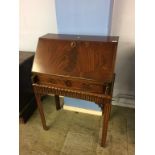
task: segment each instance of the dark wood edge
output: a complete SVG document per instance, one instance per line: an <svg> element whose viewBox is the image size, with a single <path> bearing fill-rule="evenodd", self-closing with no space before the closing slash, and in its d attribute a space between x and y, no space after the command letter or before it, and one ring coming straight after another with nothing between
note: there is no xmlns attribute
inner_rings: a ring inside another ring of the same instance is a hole
<svg viewBox="0 0 155 155"><path fill-rule="evenodd" d="M100 106L102 105L100 104L103 104L105 99L107 100L111 100L111 96L109 95L99 94L86 92L74 90L67 89L55 87L50 87L45 85L41 85L39 84L33 83L33 88L35 93L38 94L42 95L53 94L57 95L66 96L70 97L77 98L89 101L94 102Z"/></svg>
<svg viewBox="0 0 155 155"><path fill-rule="evenodd" d="M111 80L99 81L94 80L92 79L88 79L80 77L76 77L64 75L53 74L51 75L43 73L40 73L32 71L32 78L36 76L36 77L39 76L43 76L41 77L47 76L51 78L56 77L67 79L74 80L82 82L86 81L90 83L97 84L99 84L106 85L106 84L111 82L113 77L111 75Z"/></svg>

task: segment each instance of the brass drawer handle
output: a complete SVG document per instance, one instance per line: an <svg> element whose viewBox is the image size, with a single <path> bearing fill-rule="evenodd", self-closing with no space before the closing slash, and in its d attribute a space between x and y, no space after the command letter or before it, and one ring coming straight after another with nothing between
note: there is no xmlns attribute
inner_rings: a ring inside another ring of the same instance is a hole
<svg viewBox="0 0 155 155"><path fill-rule="evenodd" d="M76 42L74 41L72 41L70 45L71 45L72 48L76 47Z"/></svg>
<svg viewBox="0 0 155 155"><path fill-rule="evenodd" d="M72 85L71 81L67 80L68 81L65 81L66 86L71 87Z"/></svg>
<svg viewBox="0 0 155 155"><path fill-rule="evenodd" d="M58 83L53 79L49 79L49 82L53 84L54 84Z"/></svg>

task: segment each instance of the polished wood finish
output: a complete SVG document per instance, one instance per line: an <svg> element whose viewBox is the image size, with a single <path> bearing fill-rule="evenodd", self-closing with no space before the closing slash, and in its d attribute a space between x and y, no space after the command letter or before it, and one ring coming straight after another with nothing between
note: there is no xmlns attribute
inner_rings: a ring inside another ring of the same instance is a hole
<svg viewBox="0 0 155 155"><path fill-rule="evenodd" d="M109 100L105 100L104 107L103 109L102 107L102 110L104 114L103 124L102 131L102 135L101 146L105 146L107 134L108 124L109 119L110 115L111 107L111 101Z"/></svg>
<svg viewBox="0 0 155 155"><path fill-rule="evenodd" d="M44 114L42 105L41 100L41 94L37 93L35 93L35 95L37 103L38 108L40 115L43 127L44 130L48 130L48 127L46 126L46 122Z"/></svg>
<svg viewBox="0 0 155 155"><path fill-rule="evenodd" d="M114 79L114 75L115 61L118 41L118 37L114 37L106 36L105 37L99 36L87 36L65 35L48 34L44 36L39 38L37 49L34 61L32 70L33 76L33 88L36 95L37 102L41 117L43 126L45 129L47 128L41 104L38 96L48 94L55 94L56 104L56 110L60 109L59 95L78 98L94 102L100 106L104 115L103 124L102 140L101 145L105 146L108 125L108 121L110 114L112 94Z"/></svg>
<svg viewBox="0 0 155 155"><path fill-rule="evenodd" d="M76 40L78 41L70 40L64 40L59 38L58 40L53 38L52 34L50 39L48 36L47 39L46 36L39 38L39 40L35 57L35 62L32 69L33 73L39 73L45 75L45 74L53 76L57 76L65 78L67 80L71 79L80 81L85 80L92 82L97 83L103 84L106 81L112 81L114 69L115 60L117 44L117 39L111 41L108 37L103 37L103 41L82 41L83 36L80 36L81 39ZM72 47L72 43L76 44Z"/></svg>
<svg viewBox="0 0 155 155"><path fill-rule="evenodd" d="M38 74L38 83L41 84L45 84L52 87L53 86L58 86L60 88L69 88L79 90L90 92L97 93L101 93L105 92L106 86L107 83L103 83L102 85L98 83L92 82L87 80L87 84L85 81L85 80L72 79L68 77L63 77L63 78L60 76L54 76L48 75Z"/></svg>

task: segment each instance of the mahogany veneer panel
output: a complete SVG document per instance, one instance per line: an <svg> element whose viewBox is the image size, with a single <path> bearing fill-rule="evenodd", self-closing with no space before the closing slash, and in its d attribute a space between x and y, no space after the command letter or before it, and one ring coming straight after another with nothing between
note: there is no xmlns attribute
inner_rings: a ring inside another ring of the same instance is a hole
<svg viewBox="0 0 155 155"><path fill-rule="evenodd" d="M92 39L93 37L85 36L78 36L78 40L75 40L75 36L73 34L73 38L70 34L69 37L68 37L64 35L49 35L49 34L39 38L38 44L36 53L32 70L33 72L38 73L53 75L55 75L74 78L91 80L102 83L106 81L111 81L113 76L115 61L117 42L118 38L116 37L98 37L99 43L97 40L97 36L94 42ZM87 39L91 41L82 41ZM68 39L70 40L65 40Z"/></svg>

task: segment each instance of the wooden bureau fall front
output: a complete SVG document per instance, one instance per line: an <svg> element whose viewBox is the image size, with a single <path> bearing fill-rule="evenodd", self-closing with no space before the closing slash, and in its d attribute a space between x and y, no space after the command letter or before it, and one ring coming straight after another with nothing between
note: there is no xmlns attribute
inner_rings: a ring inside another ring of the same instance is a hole
<svg viewBox="0 0 155 155"><path fill-rule="evenodd" d="M35 56L32 69L32 75L33 87L37 103L41 118L42 124L44 129L47 130L45 118L41 102L41 96L48 94L54 94L55 96L56 106L57 110L61 109L59 98L59 95L77 98L95 102L97 104L101 107L102 113L104 115L103 120L102 135L101 146L105 146L107 133L108 124L111 108L112 93L114 81L114 73L116 54L118 41L118 37L114 36L91 36L79 35L81 36L74 35L52 34L47 34L39 38L39 39Z"/></svg>

